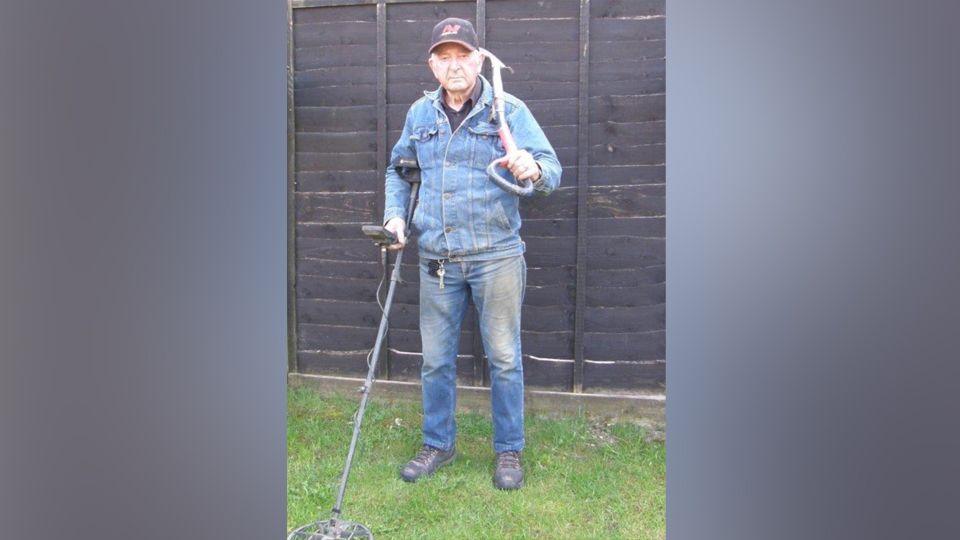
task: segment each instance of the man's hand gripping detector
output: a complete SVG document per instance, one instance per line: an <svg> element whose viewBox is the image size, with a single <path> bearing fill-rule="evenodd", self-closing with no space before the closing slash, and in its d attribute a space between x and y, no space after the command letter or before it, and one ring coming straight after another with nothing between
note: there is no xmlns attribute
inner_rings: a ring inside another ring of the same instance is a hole
<svg viewBox="0 0 960 540"><path fill-rule="evenodd" d="M394 166L395 169L404 180L411 184L411 191L405 224L409 224L412 219L412 214L416 203L418 190L420 183L420 170L416 159L400 158ZM362 232L367 236L376 244L384 248L397 242L397 237L391 232L379 225L362 225Z"/></svg>

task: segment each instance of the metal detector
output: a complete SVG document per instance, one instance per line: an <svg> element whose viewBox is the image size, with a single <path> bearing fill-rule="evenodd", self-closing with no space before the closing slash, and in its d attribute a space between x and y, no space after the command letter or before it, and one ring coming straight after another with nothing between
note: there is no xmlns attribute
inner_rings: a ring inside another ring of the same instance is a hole
<svg viewBox="0 0 960 540"><path fill-rule="evenodd" d="M373 536L369 528L359 523L341 519L342 505L365 410L372 387L383 340L387 331L389 314L396 286L400 279L401 262L404 248L400 248L397 253L386 298L383 307L383 312L375 344L368 365L369 369L364 383L360 390L362 395L358 410L355 416L353 433L341 479L337 498L329 519L322 519L296 529L286 538L290 540L329 540L352 539L372 539ZM401 158L395 166L396 171L412 186L406 216L406 224L411 222L420 185L420 169L415 159L405 159ZM395 242L395 238L383 231L382 227L368 226L363 229L385 253L388 244Z"/></svg>

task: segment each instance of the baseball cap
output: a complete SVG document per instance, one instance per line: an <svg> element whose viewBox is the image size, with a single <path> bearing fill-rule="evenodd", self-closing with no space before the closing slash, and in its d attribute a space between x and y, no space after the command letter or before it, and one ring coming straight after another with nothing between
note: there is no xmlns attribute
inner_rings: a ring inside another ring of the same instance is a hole
<svg viewBox="0 0 960 540"><path fill-rule="evenodd" d="M431 44L428 54L432 52L438 45L450 42L458 43L466 47L471 51L476 50L479 46L477 35L473 25L468 21L463 19L450 17L441 21L433 27Z"/></svg>

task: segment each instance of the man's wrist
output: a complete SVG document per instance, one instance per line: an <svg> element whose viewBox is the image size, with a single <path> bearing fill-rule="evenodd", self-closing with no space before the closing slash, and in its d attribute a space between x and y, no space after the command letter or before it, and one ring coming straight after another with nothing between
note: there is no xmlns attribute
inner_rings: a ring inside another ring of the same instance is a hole
<svg viewBox="0 0 960 540"><path fill-rule="evenodd" d="M535 187L539 187L543 185L544 181L543 171L541 166L540 166L539 162L535 161L538 169L538 173L537 177L533 180L533 184Z"/></svg>

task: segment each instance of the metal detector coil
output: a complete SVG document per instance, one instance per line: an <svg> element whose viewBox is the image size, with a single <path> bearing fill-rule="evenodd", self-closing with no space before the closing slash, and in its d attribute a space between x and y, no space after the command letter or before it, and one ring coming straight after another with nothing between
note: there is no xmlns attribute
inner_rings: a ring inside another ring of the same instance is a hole
<svg viewBox="0 0 960 540"><path fill-rule="evenodd" d="M288 540L316 540L373 539L371 531L366 527L358 523L332 518L331 519L318 521L302 527L296 530L288 536Z"/></svg>

